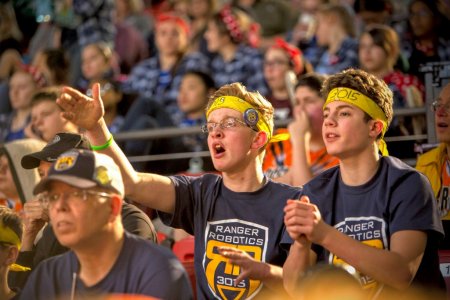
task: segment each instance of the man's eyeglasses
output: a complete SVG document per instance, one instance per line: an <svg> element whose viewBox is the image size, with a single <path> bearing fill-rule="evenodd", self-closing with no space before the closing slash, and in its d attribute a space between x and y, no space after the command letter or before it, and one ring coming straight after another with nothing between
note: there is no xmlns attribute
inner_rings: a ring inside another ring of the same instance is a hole
<svg viewBox="0 0 450 300"><path fill-rule="evenodd" d="M111 198L112 195L108 193L85 190L78 189L73 191L56 193L52 193L44 192L38 195L38 200L45 205L51 206L55 204L59 199L65 199L66 202L87 201L89 196L93 196L99 198Z"/></svg>
<svg viewBox="0 0 450 300"><path fill-rule="evenodd" d="M238 124L242 126L248 127L255 131L256 131L256 129L251 127L244 122L236 118L230 117L224 119L218 123L214 122L208 122L204 125L202 125L201 129L203 133L212 133L215 129L219 127L223 130L224 130L236 127Z"/></svg>
<svg viewBox="0 0 450 300"><path fill-rule="evenodd" d="M431 105L432 108L434 112L435 112L443 108L445 112L450 114L450 103L445 104L445 105L440 102L441 101L435 100Z"/></svg>

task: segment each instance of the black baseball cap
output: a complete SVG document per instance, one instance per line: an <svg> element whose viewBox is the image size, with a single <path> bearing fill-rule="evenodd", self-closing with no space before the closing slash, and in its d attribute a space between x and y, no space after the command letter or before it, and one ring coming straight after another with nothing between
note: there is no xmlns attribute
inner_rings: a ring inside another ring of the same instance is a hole
<svg viewBox="0 0 450 300"><path fill-rule="evenodd" d="M72 149L61 154L49 169L48 176L42 179L35 187L33 191L36 194L46 191L49 187L49 183L53 181L59 181L78 188L84 189L96 187L101 187L112 191L124 197L124 186L120 170L112 158L107 155L88 150L80 149Z"/></svg>
<svg viewBox="0 0 450 300"><path fill-rule="evenodd" d="M73 133L57 133L54 137L41 151L28 154L22 157L21 164L24 169L30 169L37 168L41 161L52 162L56 161L57 157L61 154L71 149L77 148L78 149L90 149L90 144L87 138L81 134Z"/></svg>

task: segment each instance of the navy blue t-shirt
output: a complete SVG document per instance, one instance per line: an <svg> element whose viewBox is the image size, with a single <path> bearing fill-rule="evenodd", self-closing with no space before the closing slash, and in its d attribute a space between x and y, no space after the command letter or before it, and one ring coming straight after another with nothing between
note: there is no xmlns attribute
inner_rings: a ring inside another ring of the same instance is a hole
<svg viewBox="0 0 450 300"><path fill-rule="evenodd" d="M254 192L233 192L224 186L222 176L207 174L200 177L175 176L171 177L176 189L176 200L175 211L173 215L159 212L161 219L168 225L183 229L195 236L195 267L198 299L244 299L261 295L268 291L264 287L261 281L245 279L236 288L232 283L240 272L239 267L230 264L217 252L217 247L224 246L234 247L247 252L256 260L282 266L287 256L287 252L279 245L285 229L283 220L284 216L283 209L288 199L297 199L301 189L274 182L270 180L260 189Z"/></svg>
<svg viewBox="0 0 450 300"><path fill-rule="evenodd" d="M427 244L421 264L415 276L414 283L441 288L443 283L439 267L437 246L443 235L442 224L439 217L433 192L427 178L397 158L391 157L381 157L379 168L371 180L361 186L347 186L342 182L339 166L325 171L304 185L303 194L308 195L311 202L319 208L323 220L338 230L367 245L381 249L390 249L390 238L397 231L408 230L425 231L428 235ZM378 283L368 276L360 273L338 257L318 245L313 245L313 249L318 256L317 261L341 266L357 276L365 287L370 288L379 287ZM286 233L283 242L291 240Z"/></svg>
<svg viewBox="0 0 450 300"><path fill-rule="evenodd" d="M18 299L28 300L32 299L39 300L68 299L71 294L71 290L75 289L75 299L89 298L89 296L101 294L140 294L163 299L192 299L192 290L186 273L181 264L169 250L149 241L144 240L125 231L125 239L120 253L110 272L100 282L88 288L77 276L79 272L79 263L75 253L71 251L44 261L33 271Z"/></svg>

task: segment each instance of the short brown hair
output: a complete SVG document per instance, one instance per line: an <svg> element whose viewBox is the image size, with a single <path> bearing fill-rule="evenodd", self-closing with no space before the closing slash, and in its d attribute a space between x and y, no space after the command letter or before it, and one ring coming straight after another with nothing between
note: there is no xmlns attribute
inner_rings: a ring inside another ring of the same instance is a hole
<svg viewBox="0 0 450 300"><path fill-rule="evenodd" d="M60 96L61 92L61 87L57 86L52 86L54 87L50 87L39 89L33 96L31 102L31 107L35 106L36 104L41 102L44 101L49 101L57 103L56 102L57 98Z"/></svg>
<svg viewBox="0 0 450 300"><path fill-rule="evenodd" d="M338 87L344 87L356 90L373 100L382 110L387 118L388 127L393 117L393 94L392 92L383 80L379 79L373 75L359 69L348 69L346 70L331 76L325 80L321 93L326 99L331 90Z"/></svg>

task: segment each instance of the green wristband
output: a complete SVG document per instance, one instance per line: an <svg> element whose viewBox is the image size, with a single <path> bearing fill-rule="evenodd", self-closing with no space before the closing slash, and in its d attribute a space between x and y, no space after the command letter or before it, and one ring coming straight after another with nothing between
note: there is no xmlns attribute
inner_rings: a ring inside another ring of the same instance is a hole
<svg viewBox="0 0 450 300"><path fill-rule="evenodd" d="M91 145L91 149L95 151L98 151L106 149L112 144L113 140L113 135L111 134L108 140L107 140L105 144L97 146L93 145Z"/></svg>

